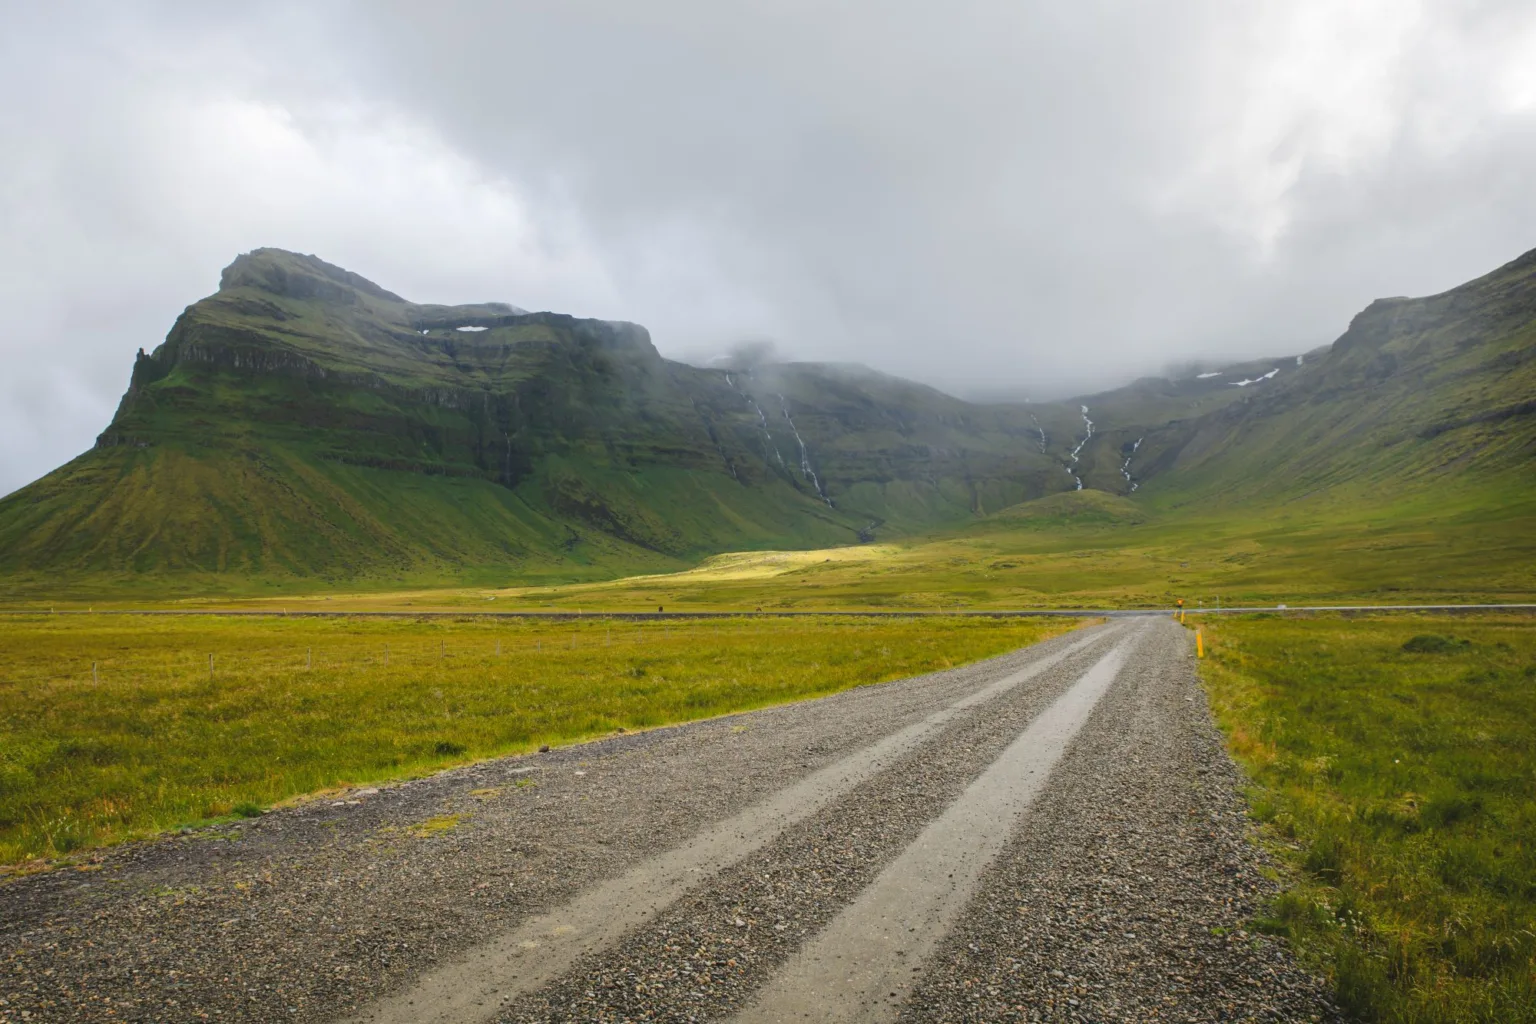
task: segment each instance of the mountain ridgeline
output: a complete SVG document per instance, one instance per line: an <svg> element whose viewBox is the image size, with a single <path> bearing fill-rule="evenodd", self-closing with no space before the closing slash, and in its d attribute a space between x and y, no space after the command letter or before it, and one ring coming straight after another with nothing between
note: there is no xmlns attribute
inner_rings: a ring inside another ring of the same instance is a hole
<svg viewBox="0 0 1536 1024"><path fill-rule="evenodd" d="M419 306L318 258L264 248L241 256L225 270L217 293L186 308L160 347L139 354L120 407L93 450L0 501L0 568L13 582L174 577L193 590L232 581L554 580L674 567L721 550L851 544L963 524L1057 492L1096 488L1149 504L1265 502L1366 481L1528 471L1533 457L1536 331L1536 252L1440 297L1375 302L1331 348L1176 380L1151 379L1067 403L974 404L860 367L802 363L702 368L662 359L642 326L487 305Z"/></svg>

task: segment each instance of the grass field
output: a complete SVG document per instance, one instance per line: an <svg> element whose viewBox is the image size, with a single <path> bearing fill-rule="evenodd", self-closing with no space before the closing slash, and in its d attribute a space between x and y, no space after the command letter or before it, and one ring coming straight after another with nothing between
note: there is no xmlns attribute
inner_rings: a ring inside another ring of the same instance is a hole
<svg viewBox="0 0 1536 1024"><path fill-rule="evenodd" d="M805 698L990 657L1075 627L1075 620L865 620L832 618L631 623L446 620L143 618L99 615L8 617L0 634L0 865L51 857L187 823L239 813L327 787L422 773L457 762Z"/></svg>
<svg viewBox="0 0 1536 1024"><path fill-rule="evenodd" d="M1259 927L1286 934L1332 978L1345 1007L1365 1020L1396 1022L1536 1022L1536 618L1398 616L1369 619L1263 617L1204 622L1209 657L1202 665L1216 714L1236 756L1253 779L1253 812L1290 873L1291 887Z"/></svg>
<svg viewBox="0 0 1536 1024"><path fill-rule="evenodd" d="M358 589L176 600L158 596L10 600L9 608L147 607L342 610L470 610L697 611L900 610L1041 608L1168 607L1178 598L1228 606L1318 603L1441 603L1530 601L1536 586L1536 498L1522 481L1468 496L1444 493L1401 496L1390 509L1345 503L1301 510L1284 507L1246 515L1157 508L1096 491L1066 493L1020 505L950 532L902 541L810 550L739 552L714 556L686 571L556 586L505 585L365 591Z"/></svg>
<svg viewBox="0 0 1536 1024"><path fill-rule="evenodd" d="M1288 604L1523 602L1536 592L1536 498L1522 478L1472 493L1402 493L1390 508L1346 501L1245 513L1162 508L1091 490L1061 494L1021 505L946 533L900 541L811 550L739 552L714 556L687 571L554 586L485 582L480 585L370 591L338 582L330 591L257 588L247 596L213 595L177 599L146 584L140 597L121 590L91 598L65 593L0 601L10 608L166 607L337 610L463 610L728 611L1168 607L1177 599L1230 606Z"/></svg>

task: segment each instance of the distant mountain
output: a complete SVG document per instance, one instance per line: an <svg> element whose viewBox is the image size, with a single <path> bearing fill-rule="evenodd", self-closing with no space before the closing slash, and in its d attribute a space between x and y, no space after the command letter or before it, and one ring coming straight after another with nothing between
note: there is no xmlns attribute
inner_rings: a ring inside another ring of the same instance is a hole
<svg viewBox="0 0 1536 1024"><path fill-rule="evenodd" d="M1448 500L1456 492L1501 480L1536 494L1528 475L1536 465L1536 250L1479 279L1432 297L1380 299L1361 311L1334 345L1301 358L1245 364L1211 379L1242 381L1276 375L1241 388L1229 386L1227 403L1210 412L1195 406L1181 416L1171 404L1152 416L1130 396L1135 388L1105 398L1105 438L1087 479L1112 482L1117 461L1141 438L1131 464L1152 494L1167 502L1275 503L1328 494L1338 500L1391 501L1431 487Z"/></svg>
<svg viewBox="0 0 1536 1024"><path fill-rule="evenodd" d="M863 367L804 363L695 367L661 358L642 327L493 304L420 306L316 257L262 248L235 259L215 294L186 308L160 346L138 356L121 406L94 449L0 502L0 570L14 589L148 582L190 590L258 588L300 580L389 584L451 580L565 579L678 566L719 550L836 545L953 525L1078 486L1158 502L1271 500L1362 476L1418 472L1459 459L1459 472L1531 463L1535 253L1442 297L1375 302L1328 351L1241 364L1179 381L1154 379L1065 403L976 405Z"/></svg>

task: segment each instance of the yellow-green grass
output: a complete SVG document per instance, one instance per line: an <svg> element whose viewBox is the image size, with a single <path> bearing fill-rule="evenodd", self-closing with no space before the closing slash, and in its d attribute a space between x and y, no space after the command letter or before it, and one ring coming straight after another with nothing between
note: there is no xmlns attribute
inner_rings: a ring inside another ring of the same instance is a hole
<svg viewBox="0 0 1536 1024"><path fill-rule="evenodd" d="M0 632L0 865L51 857L208 818L255 811L282 799L337 786L419 774L453 763L831 693L849 687L941 669L1027 645L1074 627L1077 620L794 619L651 622L260 618L102 616L9 616Z"/></svg>
<svg viewBox="0 0 1536 1024"><path fill-rule="evenodd" d="M1430 617L1408 615L1362 619L1254 617L1202 622L1209 656L1201 665L1214 710L1234 754L1252 779L1252 812L1287 869L1288 889L1257 926L1288 935L1332 979L1344 1007L1363 1019L1396 1022L1536 1022L1536 617Z"/></svg>

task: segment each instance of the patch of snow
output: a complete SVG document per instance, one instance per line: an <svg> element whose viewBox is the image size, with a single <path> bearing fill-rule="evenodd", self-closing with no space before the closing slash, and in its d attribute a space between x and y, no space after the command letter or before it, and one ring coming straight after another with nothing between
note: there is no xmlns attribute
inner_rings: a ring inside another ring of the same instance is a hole
<svg viewBox="0 0 1536 1024"><path fill-rule="evenodd" d="M1304 355L1298 355L1296 358L1296 363L1298 366L1303 365L1304 359Z"/></svg>
<svg viewBox="0 0 1536 1024"><path fill-rule="evenodd" d="M1248 379L1236 382L1230 382L1233 386L1243 387L1266 380L1273 378L1279 373L1277 368L1256 378Z"/></svg>
<svg viewBox="0 0 1536 1024"><path fill-rule="evenodd" d="M460 332L482 332L488 330L488 328L484 326L460 326L454 329Z"/></svg>
<svg viewBox="0 0 1536 1024"><path fill-rule="evenodd" d="M1220 375L1220 371L1212 371L1214 372L1202 373L1197 375L1196 379L1206 379L1218 376Z"/></svg>

